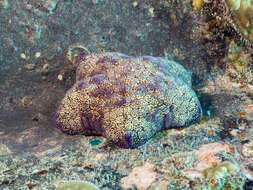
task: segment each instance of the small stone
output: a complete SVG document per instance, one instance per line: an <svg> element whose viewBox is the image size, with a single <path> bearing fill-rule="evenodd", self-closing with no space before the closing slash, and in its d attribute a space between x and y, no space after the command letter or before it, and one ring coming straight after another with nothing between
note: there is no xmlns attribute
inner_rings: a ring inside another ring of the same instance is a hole
<svg viewBox="0 0 253 190"><path fill-rule="evenodd" d="M28 96L26 96L22 98L21 102L23 107L26 107L32 104L32 98Z"/></svg>
<svg viewBox="0 0 253 190"><path fill-rule="evenodd" d="M41 54L40 52L36 52L35 55L36 58L38 58L42 55Z"/></svg>
<svg viewBox="0 0 253 190"><path fill-rule="evenodd" d="M26 55L23 53L21 53L20 56L22 59L26 59Z"/></svg>
<svg viewBox="0 0 253 190"><path fill-rule="evenodd" d="M42 73L46 74L49 70L49 63L48 65L47 63L43 65L42 69Z"/></svg>
<svg viewBox="0 0 253 190"><path fill-rule="evenodd" d="M152 7L150 8L149 8L148 12L149 10L149 15L152 19L155 15L154 14L154 8Z"/></svg>
<svg viewBox="0 0 253 190"><path fill-rule="evenodd" d="M33 70L35 68L35 64L27 64L23 67L27 70Z"/></svg>
<svg viewBox="0 0 253 190"><path fill-rule="evenodd" d="M60 73L57 77L59 81L60 79L60 81L63 80L63 77Z"/></svg>
<svg viewBox="0 0 253 190"><path fill-rule="evenodd" d="M138 2L136 1L135 1L132 3L133 7L137 7L138 6Z"/></svg>

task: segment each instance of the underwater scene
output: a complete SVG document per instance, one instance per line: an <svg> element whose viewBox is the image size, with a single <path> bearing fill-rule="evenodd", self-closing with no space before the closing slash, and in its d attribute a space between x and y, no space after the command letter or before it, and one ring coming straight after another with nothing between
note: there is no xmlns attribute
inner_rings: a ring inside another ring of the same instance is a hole
<svg viewBox="0 0 253 190"><path fill-rule="evenodd" d="M0 0L0 190L253 190L253 0Z"/></svg>

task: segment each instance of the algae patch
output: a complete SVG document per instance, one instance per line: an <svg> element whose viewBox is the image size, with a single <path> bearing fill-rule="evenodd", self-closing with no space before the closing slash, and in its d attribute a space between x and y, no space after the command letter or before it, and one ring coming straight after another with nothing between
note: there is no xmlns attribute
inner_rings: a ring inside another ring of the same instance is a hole
<svg viewBox="0 0 253 190"><path fill-rule="evenodd" d="M58 189L55 190L99 190L99 188L93 184L89 183L90 182L74 181L70 181L72 182L68 182L63 184L56 188Z"/></svg>

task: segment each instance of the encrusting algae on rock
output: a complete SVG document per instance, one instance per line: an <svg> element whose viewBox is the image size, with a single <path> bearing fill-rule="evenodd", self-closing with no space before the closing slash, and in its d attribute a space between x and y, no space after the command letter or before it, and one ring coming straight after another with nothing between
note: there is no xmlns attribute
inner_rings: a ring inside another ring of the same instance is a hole
<svg viewBox="0 0 253 190"><path fill-rule="evenodd" d="M59 107L54 119L57 128L66 133L71 134L98 135L103 136L117 145L124 148L135 148L145 143L159 131L173 127L185 127L197 123L200 119L202 115L201 107L198 99L195 93L191 88L191 73L176 62L166 60L162 58L148 56L138 57L133 57L118 53L106 53L102 54L87 54L80 56L76 73L76 82L70 90L66 94Z"/></svg>
<svg viewBox="0 0 253 190"><path fill-rule="evenodd" d="M238 21L238 23L239 27L244 34L244 35L248 37L251 42L253 43L253 1L251 0L226 0L227 3L234 13L236 18Z"/></svg>
<svg viewBox="0 0 253 190"><path fill-rule="evenodd" d="M207 22L209 23L209 27L213 31L220 36L224 35L230 37L228 38L234 39L237 44L249 50L253 49L253 0L217 0L215 1L205 1L203 5L203 9L208 18Z"/></svg>
<svg viewBox="0 0 253 190"><path fill-rule="evenodd" d="M62 184L58 187L57 188L56 190L99 190L99 188L93 184L85 181L72 181Z"/></svg>

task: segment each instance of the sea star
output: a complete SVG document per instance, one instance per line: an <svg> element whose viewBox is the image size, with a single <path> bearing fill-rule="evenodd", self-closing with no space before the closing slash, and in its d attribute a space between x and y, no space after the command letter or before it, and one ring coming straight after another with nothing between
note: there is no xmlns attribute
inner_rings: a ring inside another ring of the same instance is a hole
<svg viewBox="0 0 253 190"><path fill-rule="evenodd" d="M101 135L123 148L135 148L145 143L159 131L173 127L189 126L199 121L202 114L200 103L195 93L191 88L191 73L176 62L157 57L146 56L138 57L133 57L118 53L106 53L102 54L89 54L85 55L80 58L76 74L76 82L70 90L65 95L54 118L57 128L66 133L70 134Z"/></svg>

